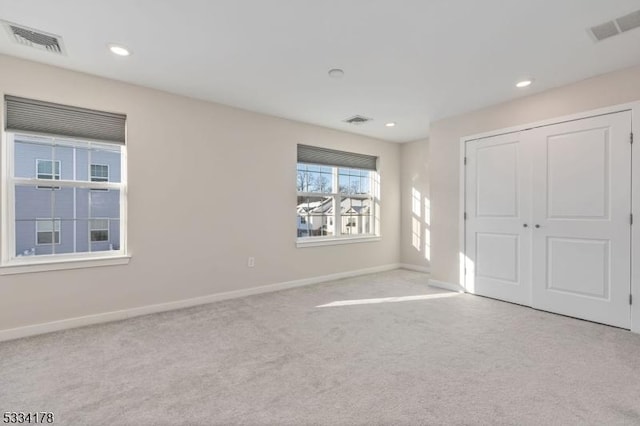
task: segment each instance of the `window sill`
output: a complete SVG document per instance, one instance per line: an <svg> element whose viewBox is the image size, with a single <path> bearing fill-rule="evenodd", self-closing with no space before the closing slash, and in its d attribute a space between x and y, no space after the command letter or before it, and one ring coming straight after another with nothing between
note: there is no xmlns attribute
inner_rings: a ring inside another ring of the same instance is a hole
<svg viewBox="0 0 640 426"><path fill-rule="evenodd" d="M113 255L115 256L101 257L71 258L65 259L39 259L27 262L14 260L0 267L0 275L6 275L52 271L60 270L79 269L108 266L125 265L129 263L131 255Z"/></svg>
<svg viewBox="0 0 640 426"><path fill-rule="evenodd" d="M380 236L369 236L347 237L337 237L315 238L298 238L296 242L297 248L304 248L309 247L324 246L348 244L382 241Z"/></svg>

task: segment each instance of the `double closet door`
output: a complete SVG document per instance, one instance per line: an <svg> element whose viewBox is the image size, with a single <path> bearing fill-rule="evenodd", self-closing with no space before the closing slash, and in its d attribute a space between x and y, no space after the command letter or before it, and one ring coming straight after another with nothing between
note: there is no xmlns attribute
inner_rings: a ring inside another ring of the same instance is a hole
<svg viewBox="0 0 640 426"><path fill-rule="evenodd" d="M631 111L626 111L535 128L530 130L474 140L466 143L465 194L465 286L469 292L525 305L539 309L625 328L630 328L631 208Z"/></svg>

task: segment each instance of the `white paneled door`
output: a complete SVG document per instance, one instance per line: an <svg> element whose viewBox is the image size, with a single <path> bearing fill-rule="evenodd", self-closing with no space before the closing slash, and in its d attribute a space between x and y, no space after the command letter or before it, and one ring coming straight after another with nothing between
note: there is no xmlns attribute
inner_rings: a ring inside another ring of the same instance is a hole
<svg viewBox="0 0 640 426"><path fill-rule="evenodd" d="M530 153L518 133L492 137L469 143L467 147L466 186L466 225L467 239L466 243L467 259L467 289L474 293L525 305L530 305L530 257L531 235L529 231L530 217Z"/></svg>
<svg viewBox="0 0 640 426"><path fill-rule="evenodd" d="M478 294L527 305L540 309L626 328L630 328L631 202L631 112L622 112L540 127L517 133L467 142L465 247L467 271L465 281L468 290Z"/></svg>
<svg viewBox="0 0 640 426"><path fill-rule="evenodd" d="M533 129L526 134L527 143L534 145L532 194L533 198L533 257L534 261L532 307L626 328L630 328L630 311L631 225L630 221L631 205L631 112L623 112Z"/></svg>

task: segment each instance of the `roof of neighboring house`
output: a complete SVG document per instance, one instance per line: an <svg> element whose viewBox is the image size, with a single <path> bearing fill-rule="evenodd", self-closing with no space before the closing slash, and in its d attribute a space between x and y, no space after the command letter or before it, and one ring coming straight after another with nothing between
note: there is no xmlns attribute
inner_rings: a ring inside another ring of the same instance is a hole
<svg viewBox="0 0 640 426"><path fill-rule="evenodd" d="M329 214L333 213L333 204L331 196L324 199L324 200L298 204L297 209L298 214ZM370 210L369 201L368 199L364 199L348 197L344 197L341 203L341 214L350 213L361 214L366 213ZM358 203L361 205L353 205Z"/></svg>

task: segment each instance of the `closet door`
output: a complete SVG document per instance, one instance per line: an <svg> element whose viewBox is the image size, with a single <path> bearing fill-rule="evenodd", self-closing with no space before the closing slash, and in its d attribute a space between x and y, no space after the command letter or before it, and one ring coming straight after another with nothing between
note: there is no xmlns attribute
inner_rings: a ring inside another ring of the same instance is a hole
<svg viewBox="0 0 640 426"><path fill-rule="evenodd" d="M466 236L465 285L468 292L526 305L530 304L530 156L518 133L514 133L467 142L465 149L467 158L465 208L467 218L465 222Z"/></svg>
<svg viewBox="0 0 640 426"><path fill-rule="evenodd" d="M626 328L630 328L630 273L631 147L630 142L631 112L622 112L533 129L524 133L524 137L533 147L533 226L532 307L544 310Z"/></svg>

